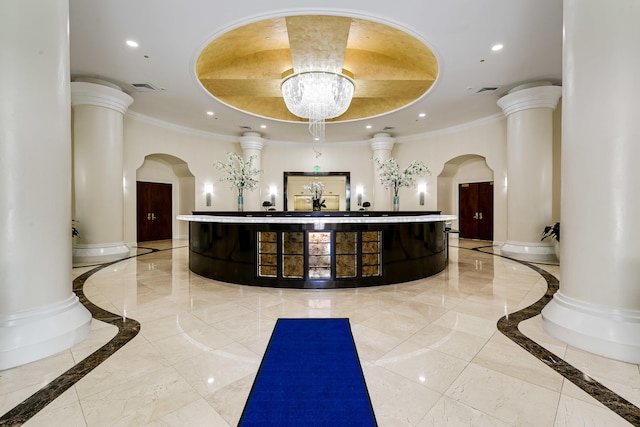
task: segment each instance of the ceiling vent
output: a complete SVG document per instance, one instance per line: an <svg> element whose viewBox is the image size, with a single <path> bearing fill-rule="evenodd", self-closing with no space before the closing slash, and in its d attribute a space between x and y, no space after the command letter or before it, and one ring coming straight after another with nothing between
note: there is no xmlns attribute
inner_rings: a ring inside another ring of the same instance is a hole
<svg viewBox="0 0 640 427"><path fill-rule="evenodd" d="M485 86L475 90L475 94L490 94L496 92L499 88L500 90L500 86Z"/></svg>
<svg viewBox="0 0 640 427"><path fill-rule="evenodd" d="M240 129L244 131L249 131L253 129L249 126L240 126Z"/></svg>
<svg viewBox="0 0 640 427"><path fill-rule="evenodd" d="M394 127L390 126L386 126L381 130L385 131L389 131L395 129Z"/></svg>
<svg viewBox="0 0 640 427"><path fill-rule="evenodd" d="M151 92L159 90L156 87L150 83L131 83L131 86L136 90L142 92Z"/></svg>

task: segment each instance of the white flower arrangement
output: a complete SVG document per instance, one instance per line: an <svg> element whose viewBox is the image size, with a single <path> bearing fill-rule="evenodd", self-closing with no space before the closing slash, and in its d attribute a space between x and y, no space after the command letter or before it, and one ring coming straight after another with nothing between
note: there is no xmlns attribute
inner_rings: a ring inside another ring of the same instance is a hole
<svg viewBox="0 0 640 427"><path fill-rule="evenodd" d="M324 183L318 181L314 181L309 184L302 187L311 193L312 202L314 207L319 207L317 208L326 207L323 200L321 200L323 192L325 187Z"/></svg>
<svg viewBox="0 0 640 427"><path fill-rule="evenodd" d="M258 182L254 177L262 171L254 168L253 167L253 162L256 156L251 156L246 161L236 153L231 152L227 153L228 160L227 164L218 160L215 165L217 169L226 173L226 176L220 178L220 181L227 181L231 183L231 188L235 187L238 191L238 196L242 196L245 189L251 191L257 186Z"/></svg>
<svg viewBox="0 0 640 427"><path fill-rule="evenodd" d="M381 161L378 157L373 159L376 164L381 182L386 189L393 188L394 196L398 196L398 192L401 187L406 187L415 186L417 178L424 175L426 173L430 175L431 173L426 165L421 161L415 160L405 169L401 171L397 161L395 158L392 157L385 161Z"/></svg>

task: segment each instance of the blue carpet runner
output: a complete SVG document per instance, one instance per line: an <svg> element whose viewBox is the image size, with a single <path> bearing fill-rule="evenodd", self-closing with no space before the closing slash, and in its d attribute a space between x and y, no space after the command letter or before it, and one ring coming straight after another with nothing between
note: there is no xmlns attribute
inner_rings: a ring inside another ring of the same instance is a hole
<svg viewBox="0 0 640 427"><path fill-rule="evenodd" d="M239 427L260 426L293 426L297 427L330 426L368 427L377 425L358 358L348 319L278 319L240 420Z"/></svg>

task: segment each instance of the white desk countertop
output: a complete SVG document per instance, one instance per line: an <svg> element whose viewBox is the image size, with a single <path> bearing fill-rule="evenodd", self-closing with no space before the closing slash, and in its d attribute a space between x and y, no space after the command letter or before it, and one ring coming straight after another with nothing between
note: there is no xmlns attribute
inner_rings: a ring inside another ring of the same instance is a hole
<svg viewBox="0 0 640 427"><path fill-rule="evenodd" d="M458 217L454 215L431 215L365 216L275 216L235 216L201 215L179 215L176 219L186 221L222 223L267 224L328 224L337 223L341 224L394 223L418 223L427 222L450 221L454 220Z"/></svg>

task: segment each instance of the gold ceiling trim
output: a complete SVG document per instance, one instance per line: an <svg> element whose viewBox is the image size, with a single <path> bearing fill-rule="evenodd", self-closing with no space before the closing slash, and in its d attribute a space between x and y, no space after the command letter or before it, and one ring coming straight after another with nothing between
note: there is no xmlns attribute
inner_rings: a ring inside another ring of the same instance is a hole
<svg viewBox="0 0 640 427"><path fill-rule="evenodd" d="M348 74L355 82L356 88L351 106L343 115L329 121L355 120L382 114L404 107L424 95L436 80L439 69L435 56L426 45L414 37L394 27L362 19L320 15L308 15L268 19L238 27L216 38L203 49L196 63L196 74L203 87L217 99L240 110L269 118L288 121L307 121L290 113L285 106L280 89L280 83L288 71L306 71L305 63L322 58L326 66L336 67L338 73L348 69Z"/></svg>

